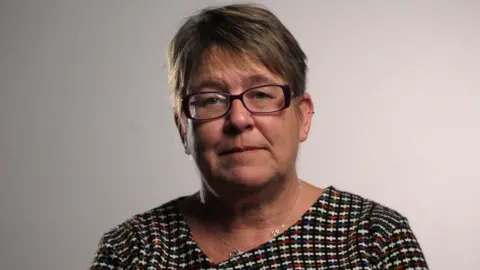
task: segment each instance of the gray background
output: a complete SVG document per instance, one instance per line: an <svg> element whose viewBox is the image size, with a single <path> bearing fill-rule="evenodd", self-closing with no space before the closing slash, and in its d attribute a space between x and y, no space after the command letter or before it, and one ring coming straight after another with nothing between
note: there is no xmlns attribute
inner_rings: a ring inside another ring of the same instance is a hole
<svg viewBox="0 0 480 270"><path fill-rule="evenodd" d="M86 269L102 233L132 215L149 209L175 197L195 191L199 186L194 164L183 152L172 118L166 75L165 58L168 43L186 16L206 5L231 1L2 1L0 8L0 269ZM309 57L308 91L313 95L316 109L311 136L302 147L299 162L300 176L321 187L332 185L378 201L399 211L408 217L421 243L432 269L478 269L479 238L480 122L480 1L286 1L261 1L273 10L295 35Z"/></svg>

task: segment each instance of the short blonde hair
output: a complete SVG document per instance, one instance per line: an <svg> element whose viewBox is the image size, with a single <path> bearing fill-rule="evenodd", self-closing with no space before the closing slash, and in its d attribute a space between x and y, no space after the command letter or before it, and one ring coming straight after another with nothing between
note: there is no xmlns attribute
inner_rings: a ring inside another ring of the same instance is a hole
<svg viewBox="0 0 480 270"><path fill-rule="evenodd" d="M295 95L302 95L305 91L307 66L306 61L306 56L293 36L274 14L262 6L250 4L236 4L213 8L207 8L188 18L175 35L169 46L168 55L169 84L172 89L172 97L176 120L182 119L181 100L188 90L193 75L199 67L205 53L216 47L238 55L247 55L256 59L271 72L285 79Z"/></svg>

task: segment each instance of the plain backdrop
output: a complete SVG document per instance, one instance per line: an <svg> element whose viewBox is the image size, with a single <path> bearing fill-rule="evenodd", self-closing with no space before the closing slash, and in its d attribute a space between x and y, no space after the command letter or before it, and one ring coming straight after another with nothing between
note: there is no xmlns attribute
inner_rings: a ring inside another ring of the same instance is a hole
<svg viewBox="0 0 480 270"><path fill-rule="evenodd" d="M0 269L29 269L42 270L87 269L101 235L110 228L133 215L150 209L176 197L194 192L199 186L199 178L193 163L184 153L173 121L167 82L166 53L168 44L185 17L209 5L227 4L232 1L133 1L1 0L0 9ZM308 56L308 89L317 107L309 140L302 145L298 164L301 178L322 187L333 185L340 189L356 193L397 210L408 217L432 269L478 269L480 217L478 211L480 203L480 1L259 1L275 12L296 37Z"/></svg>

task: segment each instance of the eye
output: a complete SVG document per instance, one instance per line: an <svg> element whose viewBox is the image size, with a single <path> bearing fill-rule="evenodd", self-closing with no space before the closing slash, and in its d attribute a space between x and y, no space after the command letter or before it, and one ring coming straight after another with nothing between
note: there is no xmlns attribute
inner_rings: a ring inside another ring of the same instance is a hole
<svg viewBox="0 0 480 270"><path fill-rule="evenodd" d="M248 99L257 100L271 99L272 97L272 95L267 91L259 89L254 89L256 90L251 90L247 95L247 97Z"/></svg>
<svg viewBox="0 0 480 270"><path fill-rule="evenodd" d="M264 99L270 96L267 93L258 91L259 92L254 93L254 98L257 99Z"/></svg>
<svg viewBox="0 0 480 270"><path fill-rule="evenodd" d="M213 93L202 93L196 95L192 97L190 104L194 106L199 107L207 108L215 106L224 105L228 102L227 98L221 95Z"/></svg>
<svg viewBox="0 0 480 270"><path fill-rule="evenodd" d="M213 97L209 98L208 98L204 100L203 100L202 104L206 105L210 105L219 103L220 102L219 98Z"/></svg>

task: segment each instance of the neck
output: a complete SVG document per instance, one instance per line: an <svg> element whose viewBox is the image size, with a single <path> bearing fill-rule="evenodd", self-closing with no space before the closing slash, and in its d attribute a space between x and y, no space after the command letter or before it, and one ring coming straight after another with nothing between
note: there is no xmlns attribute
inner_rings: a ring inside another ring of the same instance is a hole
<svg viewBox="0 0 480 270"><path fill-rule="evenodd" d="M260 188L240 191L236 190L232 192L228 191L214 191L204 186L201 192L201 196L203 208L202 215L207 218L207 221L218 227L220 225L221 230L227 232L244 229L259 230L283 224L293 211L300 197L301 183L296 174L281 181L272 181Z"/></svg>

